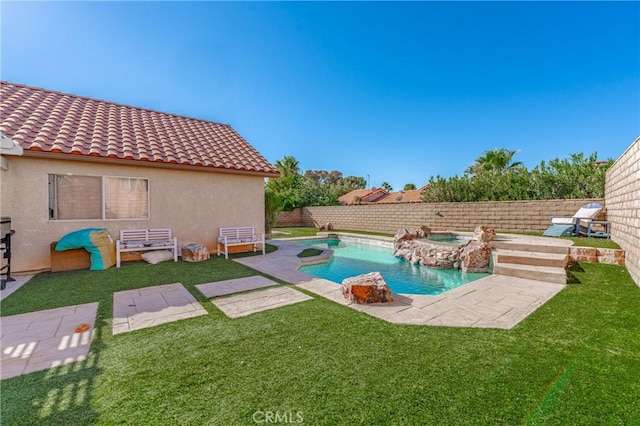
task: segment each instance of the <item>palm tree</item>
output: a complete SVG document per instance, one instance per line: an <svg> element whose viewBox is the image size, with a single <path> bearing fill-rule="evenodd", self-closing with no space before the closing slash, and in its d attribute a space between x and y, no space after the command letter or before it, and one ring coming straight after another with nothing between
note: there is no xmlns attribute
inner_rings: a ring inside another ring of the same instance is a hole
<svg viewBox="0 0 640 426"><path fill-rule="evenodd" d="M476 175L488 172L496 174L501 174L511 172L516 172L524 167L522 163L513 161L513 157L519 151L513 150L508 150L504 148L497 148L495 149L486 151L479 157L474 160L474 164L464 172L471 175Z"/></svg>
<svg viewBox="0 0 640 426"><path fill-rule="evenodd" d="M391 185L387 182L386 181L381 184L381 188L382 188L389 192L393 191L393 189Z"/></svg>
<svg viewBox="0 0 640 426"><path fill-rule="evenodd" d="M271 235L271 232L277 220L278 214L282 208L282 202L274 191L266 189L264 194L265 206L265 232L267 235Z"/></svg>
<svg viewBox="0 0 640 426"><path fill-rule="evenodd" d="M292 156L286 156L279 160L276 161L275 166L281 173L282 177L289 177L298 175L300 172L299 166L299 162Z"/></svg>

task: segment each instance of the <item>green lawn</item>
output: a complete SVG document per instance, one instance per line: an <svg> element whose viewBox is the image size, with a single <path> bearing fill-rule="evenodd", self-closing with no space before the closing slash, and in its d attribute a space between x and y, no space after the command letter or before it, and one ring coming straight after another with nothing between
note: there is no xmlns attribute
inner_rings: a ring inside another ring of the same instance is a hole
<svg viewBox="0 0 640 426"><path fill-rule="evenodd" d="M573 241L574 246L592 247L599 248L605 248L620 249L620 246L612 240L603 238L592 238L572 236L573 237L561 237L561 238Z"/></svg>
<svg viewBox="0 0 640 426"><path fill-rule="evenodd" d="M312 227L283 227L274 229L277 231L283 232L283 234L277 234L272 237L274 238L282 238L305 237L315 237L318 231L319 233L318 228ZM365 235L388 236L393 238L394 234L365 231L351 230L335 229L327 232L343 232L360 234Z"/></svg>
<svg viewBox="0 0 640 426"><path fill-rule="evenodd" d="M394 325L321 298L237 319L228 319L196 290L194 284L251 275L255 272L230 260L216 258L200 263L125 264L122 268L98 272L84 271L41 274L2 303L2 316L68 305L99 301L97 331L88 360L1 382L1 423L6 425L59 424L201 425L252 425L270 412L289 416L310 425L406 425L498 425L637 424L640 417L640 333L640 291L623 267L583 263L584 272L575 272L582 284L570 285L513 330L502 330ZM181 281L208 310L208 315L115 336L111 335L112 295L114 291Z"/></svg>
<svg viewBox="0 0 640 426"><path fill-rule="evenodd" d="M319 229L315 227L281 227L279 228L274 228L275 233L271 237L275 239L280 238L308 237L315 237Z"/></svg>

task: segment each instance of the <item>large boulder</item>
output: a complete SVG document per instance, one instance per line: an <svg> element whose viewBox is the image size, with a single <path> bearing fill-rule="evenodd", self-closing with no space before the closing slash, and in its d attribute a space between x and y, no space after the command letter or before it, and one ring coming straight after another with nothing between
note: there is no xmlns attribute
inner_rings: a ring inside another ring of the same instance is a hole
<svg viewBox="0 0 640 426"><path fill-rule="evenodd" d="M463 245L458 246L438 243L424 239L431 231L428 227L422 226L416 230L404 229L398 230L394 237L394 256L405 259L413 264L435 268L454 269L460 269L467 272L488 272L491 256L491 248L488 242L494 239L496 231L485 226L478 226L471 241Z"/></svg>
<svg viewBox="0 0 640 426"><path fill-rule="evenodd" d="M373 272L342 280L342 293L344 297L352 302L359 304L378 303L386 303L394 301L390 289L379 272Z"/></svg>
<svg viewBox="0 0 640 426"><path fill-rule="evenodd" d="M459 247L450 245L436 243L425 239L419 239L419 234L429 233L426 229L421 229L413 232L404 229L397 232L394 244L394 256L405 259L413 264L437 268L451 269L458 259Z"/></svg>
<svg viewBox="0 0 640 426"><path fill-rule="evenodd" d="M420 238L424 238L428 236L431 232L431 228L425 225L422 225L416 229L417 236Z"/></svg>
<svg viewBox="0 0 640 426"><path fill-rule="evenodd" d="M494 240L496 234L495 230L483 225L479 225L481 226L476 227L474 231L472 239L477 241L484 242L488 242Z"/></svg>
<svg viewBox="0 0 640 426"><path fill-rule="evenodd" d="M489 244L484 242L472 240L465 245L464 245L459 257L460 259L459 265L461 270L464 272L488 272L491 256L491 248Z"/></svg>
<svg viewBox="0 0 640 426"><path fill-rule="evenodd" d="M325 224L321 226L320 225L319 231L331 231L334 229L332 223L329 222Z"/></svg>
<svg viewBox="0 0 640 426"><path fill-rule="evenodd" d="M395 233L394 238L394 246L397 246L397 244L403 241L412 240L418 237L417 231L404 228L400 229Z"/></svg>

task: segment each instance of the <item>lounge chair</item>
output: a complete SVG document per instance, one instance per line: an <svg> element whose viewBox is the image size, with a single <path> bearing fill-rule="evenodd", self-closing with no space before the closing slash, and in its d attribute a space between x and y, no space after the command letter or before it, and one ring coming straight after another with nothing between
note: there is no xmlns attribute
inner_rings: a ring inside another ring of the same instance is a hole
<svg viewBox="0 0 640 426"><path fill-rule="evenodd" d="M598 216L603 209L602 205L598 203L590 203L583 206L571 217L551 217L552 225L542 234L545 236L552 236L556 237L573 235L577 235L581 227L587 228L586 227L589 220L596 220Z"/></svg>

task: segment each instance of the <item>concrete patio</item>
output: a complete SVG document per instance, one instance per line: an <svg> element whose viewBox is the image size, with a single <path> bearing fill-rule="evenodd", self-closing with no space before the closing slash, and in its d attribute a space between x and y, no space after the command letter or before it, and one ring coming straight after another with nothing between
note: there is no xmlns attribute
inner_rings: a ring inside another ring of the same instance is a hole
<svg viewBox="0 0 640 426"><path fill-rule="evenodd" d="M213 304L230 318L237 318L247 316L255 313L273 309L313 299L313 298L301 292L288 287L281 286L235 296L217 299L213 300Z"/></svg>
<svg viewBox="0 0 640 426"><path fill-rule="evenodd" d="M208 313L186 288L181 283L175 283L117 292L113 296L113 335L154 326L193 317L204 315Z"/></svg>
<svg viewBox="0 0 640 426"><path fill-rule="evenodd" d="M258 256L236 259L235 261L341 304L392 323L402 324L511 329L562 290L566 285L523 278L498 275L491 275L436 296L414 295L394 295L393 303L361 305L354 304L343 298L340 285L327 280L315 277L296 270L303 263L297 256L305 247L286 240L270 240L270 244L277 246L278 250L263 256ZM304 262L314 262L315 258L307 258ZM526 242L526 238L520 238L519 243Z"/></svg>
<svg viewBox="0 0 640 426"><path fill-rule="evenodd" d="M0 344L2 368L0 370L0 378L4 379L43 370L77 361L84 361L87 356L93 336L98 303L84 304L9 316L1 318Z"/></svg>
<svg viewBox="0 0 640 426"><path fill-rule="evenodd" d="M279 284L263 276L257 275L253 276L229 280L194 285L205 297L209 298L216 297L262 288L279 285Z"/></svg>

